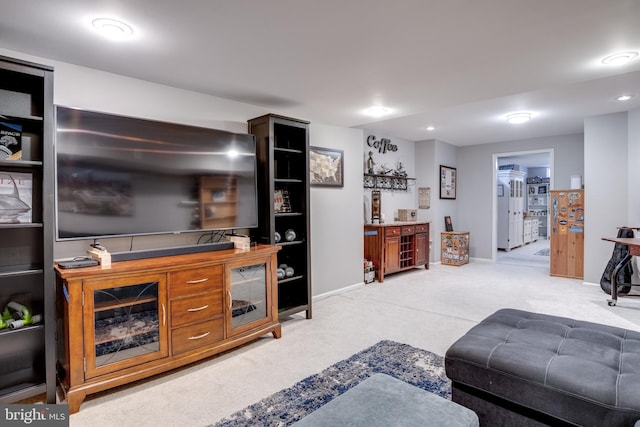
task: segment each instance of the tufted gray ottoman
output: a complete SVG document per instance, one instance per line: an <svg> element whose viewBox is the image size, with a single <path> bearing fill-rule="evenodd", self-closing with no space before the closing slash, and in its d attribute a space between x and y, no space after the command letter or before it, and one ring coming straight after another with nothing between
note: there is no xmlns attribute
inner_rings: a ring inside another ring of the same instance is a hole
<svg viewBox="0 0 640 427"><path fill-rule="evenodd" d="M473 410L478 414L481 426L498 425L538 426L542 425L631 426L640 418L640 333L599 324L511 309L498 310L473 328L450 347L445 356L446 373L452 382L452 400Z"/></svg>

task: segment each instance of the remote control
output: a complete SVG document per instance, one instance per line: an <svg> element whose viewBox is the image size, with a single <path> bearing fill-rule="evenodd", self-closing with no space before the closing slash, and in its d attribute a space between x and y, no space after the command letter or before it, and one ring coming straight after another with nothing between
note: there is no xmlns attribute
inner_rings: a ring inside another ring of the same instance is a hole
<svg viewBox="0 0 640 427"><path fill-rule="evenodd" d="M73 268L77 268L95 266L99 265L99 262L95 260L91 259L85 259L83 260L78 260L62 262L58 263L59 267L64 269Z"/></svg>

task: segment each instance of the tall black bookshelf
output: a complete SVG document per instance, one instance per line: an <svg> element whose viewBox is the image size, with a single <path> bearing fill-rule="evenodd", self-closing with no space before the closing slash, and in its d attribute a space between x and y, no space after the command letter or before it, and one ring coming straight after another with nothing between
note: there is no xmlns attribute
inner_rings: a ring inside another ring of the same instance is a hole
<svg viewBox="0 0 640 427"><path fill-rule="evenodd" d="M55 304L53 260L53 194L54 190L53 119L53 68L5 57L0 57L0 122L3 130L0 141L0 196L3 200L0 216L0 310L3 314L0 331L0 403L11 403L45 394L47 403L55 403Z"/></svg>
<svg viewBox="0 0 640 427"><path fill-rule="evenodd" d="M307 319L312 317L311 269L310 254L310 201L309 178L309 122L277 115L269 114L248 121L249 132L257 137L258 184L259 200L259 226L252 230L252 239L260 243L279 245L281 248L278 254L279 275L278 279L278 308L281 317L304 311Z"/></svg>

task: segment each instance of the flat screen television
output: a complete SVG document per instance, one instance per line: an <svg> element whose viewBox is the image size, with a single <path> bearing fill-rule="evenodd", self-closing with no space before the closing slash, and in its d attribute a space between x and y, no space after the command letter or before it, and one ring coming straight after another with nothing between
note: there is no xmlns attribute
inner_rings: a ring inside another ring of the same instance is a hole
<svg viewBox="0 0 640 427"><path fill-rule="evenodd" d="M257 226L258 218L256 175L256 142L254 136L200 127L161 122L56 106L56 224L57 240L86 239L109 237L252 228Z"/></svg>

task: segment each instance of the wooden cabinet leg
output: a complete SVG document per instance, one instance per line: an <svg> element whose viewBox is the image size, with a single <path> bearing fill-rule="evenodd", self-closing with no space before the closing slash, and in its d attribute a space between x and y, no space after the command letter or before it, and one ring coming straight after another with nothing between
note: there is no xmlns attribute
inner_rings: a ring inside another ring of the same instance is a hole
<svg viewBox="0 0 640 427"><path fill-rule="evenodd" d="M274 338L277 339L281 338L282 334L281 330L281 326L279 323L274 330L272 332Z"/></svg>
<svg viewBox="0 0 640 427"><path fill-rule="evenodd" d="M80 407L86 396L86 393L81 391L76 392L72 391L68 391L66 397L67 403L69 407L69 413L72 414L79 412Z"/></svg>

